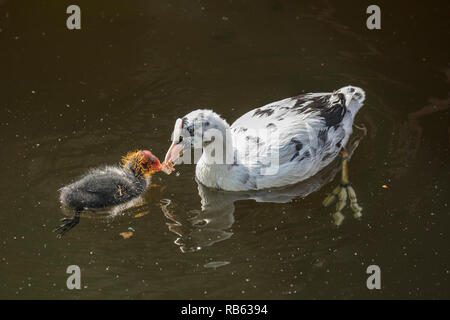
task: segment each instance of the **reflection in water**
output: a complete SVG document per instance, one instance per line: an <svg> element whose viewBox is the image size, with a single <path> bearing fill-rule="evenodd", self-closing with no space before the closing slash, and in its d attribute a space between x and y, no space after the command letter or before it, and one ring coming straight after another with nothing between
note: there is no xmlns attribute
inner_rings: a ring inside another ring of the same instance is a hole
<svg viewBox="0 0 450 320"><path fill-rule="evenodd" d="M311 178L294 185L281 188L239 192L232 192L224 191L208 188L197 181L198 189L198 193L201 199L201 210L193 210L189 212L187 218L185 212L177 213L175 209L171 206L171 200L165 199L161 201L161 208L165 216L173 222L168 223L168 229L179 237L173 242L178 245L183 253L198 251L205 247L211 246L216 243L229 239L233 234L230 229L235 221L234 217L235 207L235 202L242 200L255 200L256 202L287 203L297 198L304 198L322 187L332 181L341 168L341 158L337 157L330 165ZM358 129L351 138L347 146L350 158L358 146L362 138L366 135L366 131L365 127L360 128L354 127Z"/></svg>

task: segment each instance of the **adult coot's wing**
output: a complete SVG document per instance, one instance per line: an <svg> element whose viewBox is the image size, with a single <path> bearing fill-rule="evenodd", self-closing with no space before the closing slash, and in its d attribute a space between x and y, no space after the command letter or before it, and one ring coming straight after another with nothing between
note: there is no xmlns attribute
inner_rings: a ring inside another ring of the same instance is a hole
<svg viewBox="0 0 450 320"><path fill-rule="evenodd" d="M328 158L333 158L338 153L334 150L339 148L339 144L346 135L341 125L346 114L345 97L340 93L315 93L301 95L274 102L246 113L232 124L231 128L234 135L238 150L245 150L247 144L261 159L275 149L279 154L279 166L290 165L291 162L320 157L329 154ZM308 166L302 166L307 170Z"/></svg>

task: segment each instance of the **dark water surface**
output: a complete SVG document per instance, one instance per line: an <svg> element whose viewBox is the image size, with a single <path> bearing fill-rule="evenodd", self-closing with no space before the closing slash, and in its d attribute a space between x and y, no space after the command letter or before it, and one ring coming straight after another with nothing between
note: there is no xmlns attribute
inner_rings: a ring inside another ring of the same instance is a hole
<svg viewBox="0 0 450 320"><path fill-rule="evenodd" d="M176 1L76 1L82 12L82 31L68 31L65 24L68 1L0 1L0 138L1 156L0 177L0 298L234 298L304 299L315 298L450 298L449 202L450 124L449 2L379 2L382 12L382 30L371 31L366 28L366 9L370 2L320 1ZM331 223L331 209L320 206L323 199L339 181L335 166L291 193L299 196L292 201L282 193L263 199L262 195L217 193L199 188L194 179L194 166L180 166L180 176L159 174L152 181L158 185L145 194L145 203L116 217L89 214L60 241L52 231L65 213L58 201L58 189L94 166L117 163L122 155L135 148L149 148L162 159L167 149L175 119L196 108L212 108L231 122L249 110L273 101L311 91L329 91L350 84L364 87L368 97L355 122L366 126L368 131L351 158L350 176L364 210L362 220L353 219L350 209L345 210L346 218L339 229ZM66 267L73 264L81 266L83 290L66 289ZM366 267L372 264L381 266L382 290L369 291L366 286ZM134 228L134 237L124 240L119 234ZM201 195L210 201L202 210ZM161 204L162 198L172 201L167 207Z"/></svg>

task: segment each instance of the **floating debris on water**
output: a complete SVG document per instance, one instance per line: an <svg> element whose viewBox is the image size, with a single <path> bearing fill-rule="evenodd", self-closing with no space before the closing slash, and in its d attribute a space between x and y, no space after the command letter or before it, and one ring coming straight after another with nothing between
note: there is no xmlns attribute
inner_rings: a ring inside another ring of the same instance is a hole
<svg viewBox="0 0 450 320"><path fill-rule="evenodd" d="M205 268L215 268L213 269L217 268L230 264L230 262L228 261L212 261L214 262L210 262L204 265Z"/></svg>
<svg viewBox="0 0 450 320"><path fill-rule="evenodd" d="M144 212L139 213L134 216L134 218L139 218L144 216L148 214L149 212L148 211L144 211Z"/></svg>
<svg viewBox="0 0 450 320"><path fill-rule="evenodd" d="M122 232L121 234L120 232L120 236L124 237L123 238L123 239L127 239L131 238L134 234L133 232Z"/></svg>

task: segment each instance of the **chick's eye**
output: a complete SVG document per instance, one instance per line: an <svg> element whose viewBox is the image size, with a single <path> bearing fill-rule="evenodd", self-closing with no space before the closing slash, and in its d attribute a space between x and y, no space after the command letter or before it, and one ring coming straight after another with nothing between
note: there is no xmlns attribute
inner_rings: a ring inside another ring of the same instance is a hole
<svg viewBox="0 0 450 320"><path fill-rule="evenodd" d="M183 136L180 136L179 139L178 143L181 143L183 140Z"/></svg>

